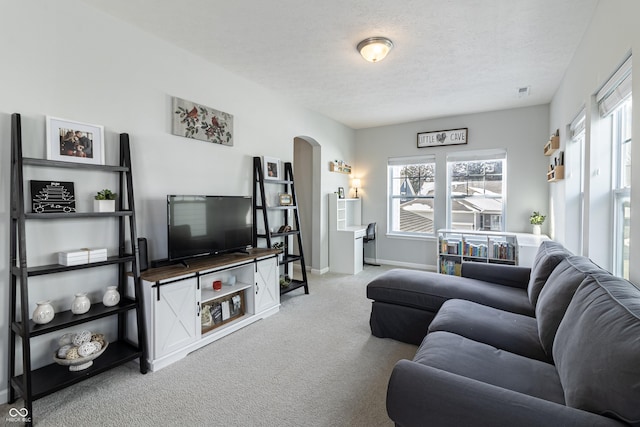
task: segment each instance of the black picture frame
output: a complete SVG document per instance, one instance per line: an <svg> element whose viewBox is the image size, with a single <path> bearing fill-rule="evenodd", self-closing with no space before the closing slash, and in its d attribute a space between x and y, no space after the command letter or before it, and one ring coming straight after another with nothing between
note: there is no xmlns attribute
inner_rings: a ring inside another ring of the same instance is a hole
<svg viewBox="0 0 640 427"><path fill-rule="evenodd" d="M345 194L344 187L338 187L338 196L340 199L344 199L345 198Z"/></svg>
<svg viewBox="0 0 640 427"><path fill-rule="evenodd" d="M76 205L73 182L53 181L47 181L31 180L30 184L32 204L32 213L72 213L76 212Z"/></svg>

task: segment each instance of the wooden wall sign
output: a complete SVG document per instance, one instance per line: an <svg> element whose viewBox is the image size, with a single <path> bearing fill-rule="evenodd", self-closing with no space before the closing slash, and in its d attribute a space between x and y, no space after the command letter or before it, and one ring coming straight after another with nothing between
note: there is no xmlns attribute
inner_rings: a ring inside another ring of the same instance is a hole
<svg viewBox="0 0 640 427"><path fill-rule="evenodd" d="M417 147L420 148L428 147L452 145L467 144L468 136L468 128L462 128L458 129L446 130L417 133Z"/></svg>

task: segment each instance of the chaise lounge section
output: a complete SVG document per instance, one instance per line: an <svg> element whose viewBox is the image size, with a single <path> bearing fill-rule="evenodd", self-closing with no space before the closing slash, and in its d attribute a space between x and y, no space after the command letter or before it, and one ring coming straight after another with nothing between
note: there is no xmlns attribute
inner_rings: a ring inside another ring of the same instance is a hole
<svg viewBox="0 0 640 427"><path fill-rule="evenodd" d="M505 425L533 426L550 425L640 425L640 290L629 282L609 274L584 257L574 256L556 242L544 242L530 271L504 266L474 265L460 277L404 270L393 270L373 281L367 295L380 298L384 308L372 313L371 324L373 335L416 340L421 333L425 333L413 360L400 360L394 368L388 385L387 408L390 417L398 426ZM412 332L403 334L397 325L390 325L382 315L390 312L392 322L399 317ZM392 305L412 308L410 315ZM413 310L425 312L416 317ZM411 324L411 320L419 320L421 324ZM400 295L392 295L395 288Z"/></svg>

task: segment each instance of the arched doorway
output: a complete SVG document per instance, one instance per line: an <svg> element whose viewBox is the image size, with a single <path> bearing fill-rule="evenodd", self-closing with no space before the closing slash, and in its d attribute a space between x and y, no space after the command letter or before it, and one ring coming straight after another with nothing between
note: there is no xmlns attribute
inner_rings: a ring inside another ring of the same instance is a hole
<svg viewBox="0 0 640 427"><path fill-rule="evenodd" d="M306 266L313 272L320 270L321 262L321 170L320 166L321 160L321 146L315 139L304 136L294 137L294 177L301 224L301 232L303 239L303 248Z"/></svg>

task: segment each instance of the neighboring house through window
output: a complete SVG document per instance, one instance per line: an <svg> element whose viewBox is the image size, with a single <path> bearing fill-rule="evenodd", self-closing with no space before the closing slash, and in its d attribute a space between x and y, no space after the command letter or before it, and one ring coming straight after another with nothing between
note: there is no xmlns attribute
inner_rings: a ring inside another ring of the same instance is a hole
<svg viewBox="0 0 640 427"><path fill-rule="evenodd" d="M388 163L388 233L392 235L422 237L434 235L434 209L435 187L435 156L420 156L407 158L389 158Z"/></svg>
<svg viewBox="0 0 640 427"><path fill-rule="evenodd" d="M448 192L447 219L447 228L471 230L505 231L505 223L506 167L506 152L502 150L488 150L481 152L461 152L449 154L447 158Z"/></svg>

